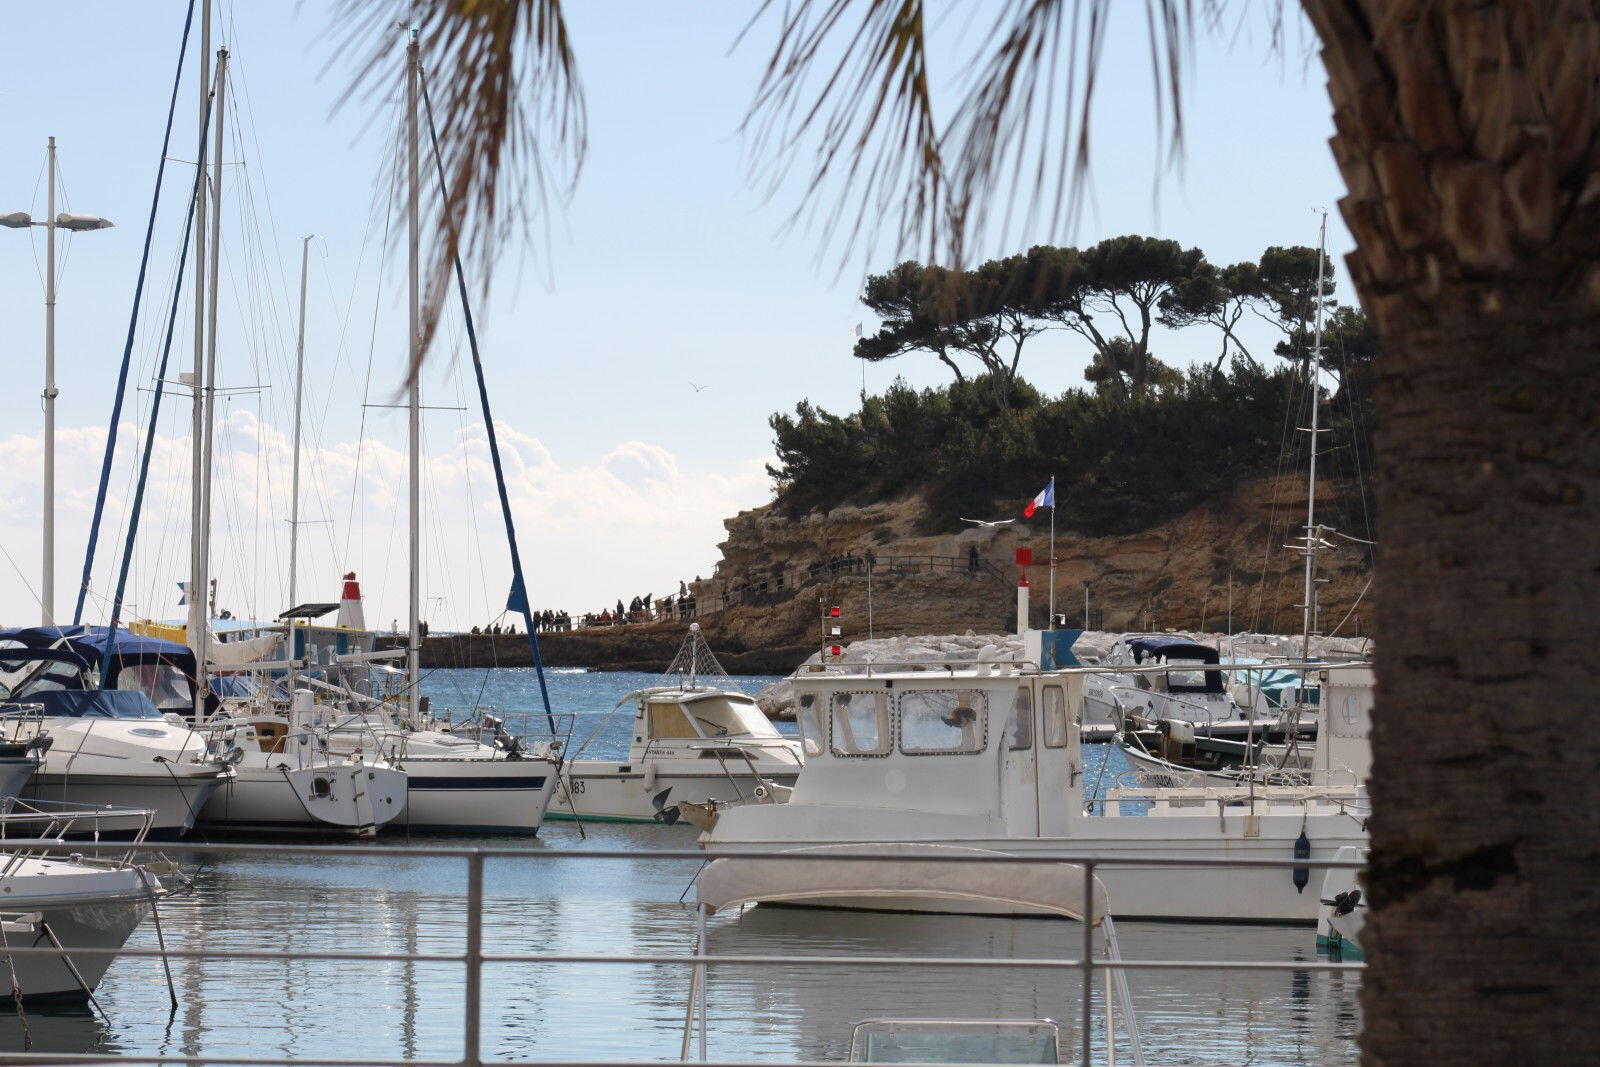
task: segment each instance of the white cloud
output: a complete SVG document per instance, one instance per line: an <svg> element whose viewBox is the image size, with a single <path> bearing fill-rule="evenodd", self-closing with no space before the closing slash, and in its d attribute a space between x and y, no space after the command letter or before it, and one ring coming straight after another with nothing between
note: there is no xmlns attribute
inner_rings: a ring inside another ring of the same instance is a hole
<svg viewBox="0 0 1600 1067"><path fill-rule="evenodd" d="M732 462L720 472L686 472L661 445L631 439L564 466L539 439L498 422L496 428L533 606L588 611L642 594L675 591L678 581L709 573L724 535L722 520L771 496L763 456ZM379 626L407 616L406 455L387 441L370 438L304 448L297 601L336 600L341 573L354 569L363 581L369 623ZM510 582L509 556L483 424L468 424L423 458L423 616L440 630L486 622L501 611ZM287 607L291 450L287 435L245 410L235 410L217 423L212 512L212 572L219 580L220 604L238 614L271 618ZM156 438L127 596L133 614L178 617L177 582L188 577L190 522L189 438L175 422ZM38 614L42 463L39 435L13 435L0 443L8 460L0 469L0 542L12 562L0 561L0 621L30 624ZM71 617L106 436L102 429L68 429L57 432L57 617ZM133 451L143 432L123 426L85 619L105 620L120 564L134 484Z"/></svg>

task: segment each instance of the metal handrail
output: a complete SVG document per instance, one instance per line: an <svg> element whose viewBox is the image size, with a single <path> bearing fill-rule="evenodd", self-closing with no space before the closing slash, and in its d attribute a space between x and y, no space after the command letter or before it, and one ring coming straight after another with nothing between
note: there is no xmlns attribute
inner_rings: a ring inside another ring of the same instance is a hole
<svg viewBox="0 0 1600 1067"><path fill-rule="evenodd" d="M1339 961L1259 961L1096 959L1093 952L1093 926L1084 922L1083 952L1078 958L1028 958L1024 960L962 957L738 955L716 955L709 952L627 954L585 953L498 953L483 950L484 863L488 860L636 860L642 853L630 849L552 850L520 847L492 848L371 846L361 849L362 857L457 858L467 862L467 928L462 952L352 952L222 948L74 948L78 956L127 956L132 958L355 961L460 964L465 968L462 1029L464 1054L457 1060L404 1060L307 1057L294 1062L335 1067L479 1067L482 1063L482 967L486 964L573 964L764 967L800 965L826 967L931 967L960 970L1017 966L1083 973L1080 1028L1080 1062L1089 1064L1093 1053L1091 1019L1095 972L1204 970L1235 971L1361 972L1365 964ZM820 858L835 862L1077 864L1083 867L1086 899L1091 899L1096 869L1122 866L1186 868L1360 870L1366 865L1360 860L1233 857L1219 859L1156 854L1112 857L1069 855L1049 857L996 854L923 855L867 851L825 854L768 849L731 850L708 854L699 849L649 850L650 859L696 861L730 857L814 862ZM161 854L222 854L281 856L347 856L349 850L335 846L192 843L161 843ZM155 851L153 843L61 842L58 838L8 841L7 848L69 849L78 854L110 850ZM96 1063L125 1060L125 1055L10 1052L9 1061ZM139 1060L154 1063L279 1063L282 1059L221 1054L215 1057L140 1055ZM53 947L15 946L0 951L0 956L58 956ZM567 1059L490 1061L554 1067ZM633 1067L644 1060L585 1061ZM748 1061L717 1060L726 1067Z"/></svg>

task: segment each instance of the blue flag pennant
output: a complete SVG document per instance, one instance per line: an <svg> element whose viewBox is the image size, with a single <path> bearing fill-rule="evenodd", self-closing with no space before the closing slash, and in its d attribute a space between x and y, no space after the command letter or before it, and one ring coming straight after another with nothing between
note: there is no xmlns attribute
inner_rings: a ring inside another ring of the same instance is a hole
<svg viewBox="0 0 1600 1067"><path fill-rule="evenodd" d="M506 605L507 612L529 614L531 610L523 583L519 577L514 577Z"/></svg>

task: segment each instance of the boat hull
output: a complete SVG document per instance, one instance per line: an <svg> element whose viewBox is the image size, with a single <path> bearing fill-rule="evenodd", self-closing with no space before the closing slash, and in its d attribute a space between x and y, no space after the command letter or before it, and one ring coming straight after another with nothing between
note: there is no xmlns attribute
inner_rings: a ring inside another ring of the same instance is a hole
<svg viewBox="0 0 1600 1067"><path fill-rule="evenodd" d="M253 832L313 833L321 832L367 836L401 815L407 804L407 775L387 767L349 764L300 768L239 766L234 780L214 793L202 812L201 822Z"/></svg>
<svg viewBox="0 0 1600 1067"><path fill-rule="evenodd" d="M1023 839L960 834L940 827L951 819L922 813L807 805L809 818L795 819L797 805L778 810L762 805L724 811L714 830L701 839L709 853L752 849L791 849L853 843L933 842L1043 859L1098 859L1126 861L1174 857L1190 860L1290 859L1303 825L1310 843L1311 861L1332 859L1340 847L1364 845L1367 835L1358 816L1339 812L1309 815L1282 810L1251 815L1242 809L1209 810L1208 814L1083 817L1071 837ZM1320 906L1314 886L1296 889L1292 869L1142 865L1131 863L1094 869L1107 889L1113 915L1118 919L1316 924ZM1029 914L1025 909L981 910L906 896L872 901L867 910ZM862 908L861 901L818 901L822 905Z"/></svg>
<svg viewBox="0 0 1600 1067"><path fill-rule="evenodd" d="M175 840L188 832L211 797L231 777L227 771L213 769L187 774L182 769L172 769L170 773L146 774L116 774L81 772L63 774L38 770L19 795L22 800L91 808L141 809L153 812L149 839ZM96 832L102 837L131 837L143 828L143 817L131 816L110 817L84 823L85 830L68 832L67 836L86 836Z"/></svg>
<svg viewBox="0 0 1600 1067"><path fill-rule="evenodd" d="M718 770L702 773L649 773L618 772L618 764L602 761L574 761L563 772L546 817L552 819L633 822L660 821L655 799L663 795L663 809L685 802L703 805L714 798L726 803L750 799L763 781L792 788L798 776L793 766L786 773L763 773L760 778L749 772L726 774Z"/></svg>
<svg viewBox="0 0 1600 1067"><path fill-rule="evenodd" d="M0 948L0 975L9 986L13 972L24 1001L81 1000L98 985L123 945L150 909L152 897L161 891L159 882L133 868L41 858L16 859L0 882L5 891L0 910L4 923L4 946ZM40 948L47 951L23 954L4 949Z"/></svg>
<svg viewBox="0 0 1600 1067"><path fill-rule="evenodd" d="M557 773L554 764L544 759L460 759L438 757L408 757L398 765L407 774L406 810L389 826L444 833L536 834L545 817L556 785Z"/></svg>
<svg viewBox="0 0 1600 1067"><path fill-rule="evenodd" d="M0 801L19 795L39 766L39 760L32 756L20 756L16 757L0 757Z"/></svg>

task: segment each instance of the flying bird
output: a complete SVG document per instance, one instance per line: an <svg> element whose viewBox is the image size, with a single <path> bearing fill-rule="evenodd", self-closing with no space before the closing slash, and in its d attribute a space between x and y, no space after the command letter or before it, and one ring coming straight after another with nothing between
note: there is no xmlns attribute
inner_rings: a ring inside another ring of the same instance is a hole
<svg viewBox="0 0 1600 1067"><path fill-rule="evenodd" d="M689 380L688 385L689 383L696 393L698 393L709 387L709 385L698 385Z"/></svg>
<svg viewBox="0 0 1600 1067"><path fill-rule="evenodd" d="M987 528L997 528L1015 523L1015 519L995 520L995 521L972 519L962 517L960 521L972 524L976 526Z"/></svg>

